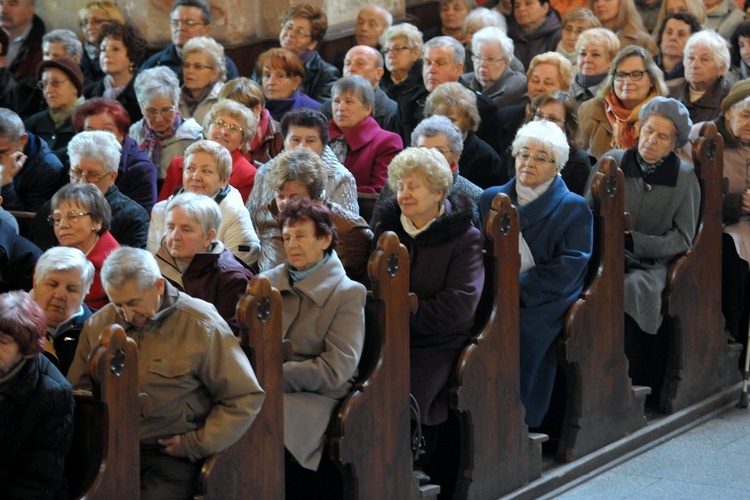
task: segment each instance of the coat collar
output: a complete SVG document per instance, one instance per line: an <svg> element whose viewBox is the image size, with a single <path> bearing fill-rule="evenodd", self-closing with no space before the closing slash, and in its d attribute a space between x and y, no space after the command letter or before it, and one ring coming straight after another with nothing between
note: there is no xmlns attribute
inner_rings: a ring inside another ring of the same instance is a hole
<svg viewBox="0 0 750 500"><path fill-rule="evenodd" d="M374 141L377 136L383 131L371 115L360 123L345 133L340 130L333 120L330 121L330 135L331 141L344 135L350 150L355 151L363 148Z"/></svg>
<svg viewBox="0 0 750 500"><path fill-rule="evenodd" d="M285 264L283 264L276 285L280 292L301 293L307 297L319 307L323 307L328 299L333 293L341 280L345 278L345 272L340 260L334 250L326 263L318 270L306 278L292 285L290 279L289 272Z"/></svg>
<svg viewBox="0 0 750 500"><path fill-rule="evenodd" d="M679 158L674 152L670 152L667 157L664 163L657 168L653 173L645 178L644 181L651 185L676 186L678 176L680 167L680 162ZM642 178L642 173L636 158L636 148L634 147L624 152L620 167L625 177L632 178Z"/></svg>
<svg viewBox="0 0 750 500"><path fill-rule="evenodd" d="M562 179L560 175L556 175L546 192L538 198L525 206L519 206L517 203L517 197L515 185L517 181L515 177L507 184L507 192L511 199L518 209L521 230L536 223L540 220L547 218L554 212L564 199L570 192Z"/></svg>

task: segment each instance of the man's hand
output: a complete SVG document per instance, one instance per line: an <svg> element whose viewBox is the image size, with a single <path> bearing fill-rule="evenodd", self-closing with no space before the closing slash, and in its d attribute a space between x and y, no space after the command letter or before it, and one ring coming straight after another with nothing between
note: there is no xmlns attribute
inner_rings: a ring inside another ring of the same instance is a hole
<svg viewBox="0 0 750 500"><path fill-rule="evenodd" d="M4 157L2 167L2 186L5 186L11 183L15 177L20 171L25 163L27 156L20 151L6 154Z"/></svg>
<svg viewBox="0 0 750 500"><path fill-rule="evenodd" d="M168 438L163 438L158 440L159 444L164 447L162 450L162 452L171 456L184 458L188 457L187 453L182 443L181 439L181 435L174 435Z"/></svg>

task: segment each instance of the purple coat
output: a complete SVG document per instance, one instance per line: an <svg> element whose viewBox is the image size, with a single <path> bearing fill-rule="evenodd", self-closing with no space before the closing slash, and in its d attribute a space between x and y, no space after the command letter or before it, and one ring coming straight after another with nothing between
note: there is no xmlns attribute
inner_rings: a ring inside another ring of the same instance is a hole
<svg viewBox="0 0 750 500"><path fill-rule="evenodd" d="M411 391L419 404L423 424L436 425L447 420L449 408L449 379L456 359L470 338L474 315L484 286L484 268L482 256L482 237L480 231L473 226L471 204L466 200L450 197L444 214L437 218L427 230L413 238L405 232L400 221L401 210L394 197L379 203L376 209L381 215L381 221L375 229L375 241L385 231L394 231L409 251L410 265L410 291L418 297L418 310L410 317L410 335Z"/></svg>
<svg viewBox="0 0 750 500"><path fill-rule="evenodd" d="M150 159L146 152L142 151L135 140L126 135L122 144L121 159L115 184L123 194L140 205L150 214L157 197L156 181L157 175L157 169Z"/></svg>

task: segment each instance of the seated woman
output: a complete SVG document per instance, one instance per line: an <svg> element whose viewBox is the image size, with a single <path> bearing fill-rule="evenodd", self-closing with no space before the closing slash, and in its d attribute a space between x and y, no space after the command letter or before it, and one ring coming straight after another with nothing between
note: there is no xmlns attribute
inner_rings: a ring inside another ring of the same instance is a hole
<svg viewBox="0 0 750 500"><path fill-rule="evenodd" d="M523 63L524 68L528 68L531 60L535 56L545 52L554 51L561 39L561 19L557 11L550 7L549 0L529 0L522 2L514 2L513 14L508 20L508 35L514 42L514 48L515 56Z"/></svg>
<svg viewBox="0 0 750 500"><path fill-rule="evenodd" d="M218 204L208 196L187 192L171 197L165 208L166 233L156 254L156 259L162 275L179 290L213 304L235 334L239 334L239 326L236 317L237 304L245 292L252 274L247 267L220 242L216 238L221 222L221 211Z"/></svg>
<svg viewBox="0 0 750 500"><path fill-rule="evenodd" d="M597 97L583 103L578 110L579 121L582 125L581 134L582 148L598 159L611 148L627 149L635 145L638 139L639 113L643 106L656 96L665 96L668 92L662 73L656 65L651 57L641 46L628 46L619 51L613 62L606 80Z"/></svg>
<svg viewBox="0 0 750 500"><path fill-rule="evenodd" d="M746 21L737 26L730 40L729 46L731 61L731 73L730 78L736 81L742 80L750 78L750 21Z"/></svg>
<svg viewBox="0 0 750 500"><path fill-rule="evenodd" d="M401 95L422 84L422 58L423 36L417 27L408 23L401 23L386 29L381 37L380 45L384 58L386 68L388 72L380 81L380 86L389 97L397 102Z"/></svg>
<svg viewBox="0 0 750 500"><path fill-rule="evenodd" d="M465 52L464 71L466 73L474 72L472 45L473 35L480 30L486 27L493 27L501 29L502 33L507 33L507 23L504 16L497 9L490 9L483 7L477 7L470 12L465 19L463 25L463 36ZM512 66L514 70L523 72L523 65L518 61L518 68Z"/></svg>
<svg viewBox="0 0 750 500"><path fill-rule="evenodd" d="M464 21L471 11L476 8L477 4L475 0L440 0L440 26L435 26L426 30L424 34L424 40L427 41L438 36L450 36L456 39L463 44L465 42Z"/></svg>
<svg viewBox="0 0 750 500"><path fill-rule="evenodd" d="M630 375L634 385L652 386L652 396L657 398L664 376L666 335L656 335L662 322L662 294L666 283L667 265L678 255L690 249L696 231L700 202L699 184L691 166L679 158L673 151L687 143L692 123L685 105L672 98L655 97L640 110L641 129L636 146L627 150L612 150L605 154L613 157L625 176L625 211L630 213L631 223L625 237L627 271L625 277L625 350L630 362Z"/></svg>
<svg viewBox="0 0 750 500"><path fill-rule="evenodd" d="M201 36L190 39L182 48L182 67L183 83L179 103L179 113L185 118L194 118L199 124L203 122L206 115L210 109L217 101L219 92L226 78L226 60L223 46L210 37Z"/></svg>
<svg viewBox="0 0 750 500"><path fill-rule="evenodd" d="M622 49L634 45L642 47L646 47L650 39L650 35L647 32L640 14L636 8L634 0L588 0L589 9L592 10L601 23L602 27L608 29L617 35L620 41L620 45Z"/></svg>
<svg viewBox="0 0 750 500"><path fill-rule="evenodd" d="M46 319L46 354L51 358L63 375L67 375L68 370L73 360L81 331L87 319L92 315L92 311L83 303L93 281L95 271L93 265L79 249L66 247L53 247L46 251L39 259L35 268L33 289L30 293L37 304L43 309Z"/></svg>
<svg viewBox="0 0 750 500"><path fill-rule="evenodd" d="M403 142L399 135L382 129L372 116L374 95L370 82L357 74L339 79L333 86L332 110L333 118L329 121L330 129L331 148L339 160L354 176L357 183L357 191L367 193L379 192L386 180L388 166L393 157L403 148Z"/></svg>
<svg viewBox="0 0 750 500"><path fill-rule="evenodd" d="M182 187L179 192L189 192L208 195L218 203L222 213L222 220L218 230L217 239L222 242L227 249L249 266L255 265L260 251L260 244L247 211L238 190L229 184L232 167L231 153L223 146L211 140L201 140L188 147L185 153L185 164L182 177ZM147 249L155 255L158 250L167 231L165 223L165 210L168 200L157 202L152 211L148 234Z"/></svg>
<svg viewBox="0 0 750 500"><path fill-rule="evenodd" d="M239 191L244 202L246 202L253 188L257 168L251 164L244 155L247 150L250 139L254 136L256 125L255 117L249 109L239 103L229 100L219 100L209 111L204 120L203 127L203 134L208 139L217 142L223 146L230 152L232 159L232 172L228 183ZM172 161L159 194L159 201L165 200L175 192L182 184L184 157L176 157Z"/></svg>
<svg viewBox="0 0 750 500"><path fill-rule="evenodd" d="M178 110L180 91L179 80L173 71L163 66L145 70L136 77L135 90L144 118L136 122L130 127L129 134L147 154L157 169L157 185L160 186L166 176L168 168L173 158L183 155L186 148L196 141L203 138L201 126L192 118L184 119Z"/></svg>
<svg viewBox="0 0 750 500"><path fill-rule="evenodd" d="M286 456L286 498L341 498L341 481L339 473L323 450L325 433L334 409L348 393L360 359L364 342L364 311L366 292L364 286L349 279L336 251L338 235L330 214L325 205L301 199L286 204L279 217L279 224L282 229L285 262L264 273L281 294L283 306L282 325L284 338L291 342L293 354L283 365L284 397L284 420Z"/></svg>
<svg viewBox="0 0 750 500"><path fill-rule="evenodd" d="M83 102L83 75L77 63L65 56L57 59L42 61L37 70L38 85L42 90L47 109L28 117L24 122L26 130L45 140L50 148L65 166L69 165L67 150L67 145L75 134L71 119L76 110Z"/></svg>
<svg viewBox="0 0 750 500"><path fill-rule="evenodd" d="M74 401L71 385L42 353L45 347L45 314L26 292L11 292L0 295L0 381L0 413L2 420L0 443L4 457L0 465L0 498L67 498L67 485L64 477L65 469L64 465L72 439L74 412Z"/></svg>
<svg viewBox="0 0 750 500"><path fill-rule="evenodd" d="M706 6L702 0L664 0L661 5L657 20L656 25L652 33L658 33L662 26L667 15L679 12L683 12L691 14L697 21L702 30L706 25L707 19ZM656 48L653 44L650 48Z"/></svg>
<svg viewBox="0 0 750 500"><path fill-rule="evenodd" d="M257 120L257 126L249 144L248 149L244 156L256 167L266 163L281 152L284 148L283 139L279 123L271 117L270 113L266 108L266 100L261 87L251 79L243 77L239 77L225 83L219 94L219 99L228 99L238 102L251 110Z"/></svg>
<svg viewBox="0 0 750 500"><path fill-rule="evenodd" d="M449 194L454 179L447 161L438 150L424 148L408 148L394 158L388 170L388 184L397 195L378 203L376 209L382 216L375 230L377 238L385 231L394 231L410 252L410 292L417 295L418 305L410 320L411 392L417 400L421 413L422 431L426 441L426 453L417 463L442 490L451 499L458 457L455 446L458 430L457 420L451 416L449 401L449 382L456 359L471 336L471 328L484 283L484 267L482 259L482 235L472 224L471 201Z"/></svg>
<svg viewBox="0 0 750 500"><path fill-rule="evenodd" d="M258 264L261 271L269 270L283 262L283 244L281 227L278 222L278 216L289 201L296 198L300 198L323 202L331 214L331 220L336 227L340 242L339 249L340 260L349 277L363 283L367 277L367 263L369 259L372 233L366 221L361 217L346 210L338 204L323 198L327 178L325 165L317 154L304 146L283 153L276 157L270 169L265 173L268 186L276 193L273 201L257 208L252 219L261 241L261 253Z"/></svg>
<svg viewBox="0 0 750 500"><path fill-rule="evenodd" d="M654 40L655 55L654 59L658 67L663 71L665 79L668 83L672 80L685 77L685 68L683 64L683 58L685 50L685 45L690 36L702 29L697 20L690 14L686 12L676 12L666 16L663 23Z"/></svg>
<svg viewBox="0 0 750 500"><path fill-rule="evenodd" d="M546 120L527 123L519 130L513 145L516 176L504 185L486 190L480 201L480 215L484 221L496 193L507 194L519 212L521 239L521 266L519 278L520 310L521 399L526 409L526 424L531 427L539 427L549 407L558 361L558 338L562 331L568 307L580 296L593 246L593 217L585 199L569 191L559 174L568 159L569 147L568 140L560 127Z"/></svg>
<svg viewBox="0 0 750 500"><path fill-rule="evenodd" d="M610 30L603 28L594 28L583 32L579 38L576 47L578 57L576 62L578 71L571 83L570 93L579 104L596 97L603 86L613 62L620 49L619 39Z"/></svg>
<svg viewBox="0 0 750 500"><path fill-rule="evenodd" d="M579 51L577 50L578 41L584 32L593 28L600 28L602 25L590 9L580 8L573 8L564 13L558 10L563 17L561 21L562 31L562 38L556 49L556 51L567 58L573 65L577 64ZM583 5L587 3L583 0Z"/></svg>
<svg viewBox="0 0 750 500"><path fill-rule="evenodd" d="M100 272L105 259L114 250L120 246L109 231L111 216L110 206L98 187L92 184L82 183L72 183L64 186L52 196L51 213L46 220L53 226L56 238L61 246L76 248L82 251L94 266L95 272L93 282L84 300L85 304L93 310L98 310L109 302L100 278Z"/></svg>
<svg viewBox="0 0 750 500"><path fill-rule="evenodd" d="M270 49L260 55L256 63L256 71L261 77L263 92L266 99L266 107L275 120L280 121L288 111L304 107L316 110L320 109L321 104L299 90L305 73L304 66L293 53L285 49Z"/></svg>
<svg viewBox="0 0 750 500"><path fill-rule="evenodd" d="M79 64L85 78L90 81L96 81L102 79L105 75L101 68L99 60L99 46L98 41L100 28L107 22L125 23L125 18L117 5L112 0L89 0L78 12L78 18L83 40L83 53Z"/></svg>

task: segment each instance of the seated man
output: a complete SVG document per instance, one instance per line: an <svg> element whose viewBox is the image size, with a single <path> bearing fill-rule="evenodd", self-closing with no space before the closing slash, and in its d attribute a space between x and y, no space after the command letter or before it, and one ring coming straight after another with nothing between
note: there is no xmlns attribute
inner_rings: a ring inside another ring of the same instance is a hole
<svg viewBox="0 0 750 500"><path fill-rule="evenodd" d="M17 80L35 76L37 66L42 61L42 38L46 31L45 23L35 13L35 0L17 0L13 2L7 1L2 2L0 6L2 10L0 20L1 27L8 35L10 42L6 63L8 68Z"/></svg>
<svg viewBox="0 0 750 500"><path fill-rule="evenodd" d="M96 346L101 333L109 324L118 323L139 344L139 390L150 395L151 413L140 420L141 462L141 499L192 498L195 480L200 471L203 459L225 449L237 441L249 427L262 404L264 396L249 362L228 326L211 304L178 291L162 278L155 258L145 250L122 247L110 254L103 266L101 276L110 303L93 315L84 327L68 377L75 388L91 388L87 373L87 357Z"/></svg>

